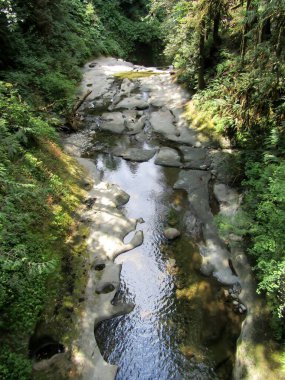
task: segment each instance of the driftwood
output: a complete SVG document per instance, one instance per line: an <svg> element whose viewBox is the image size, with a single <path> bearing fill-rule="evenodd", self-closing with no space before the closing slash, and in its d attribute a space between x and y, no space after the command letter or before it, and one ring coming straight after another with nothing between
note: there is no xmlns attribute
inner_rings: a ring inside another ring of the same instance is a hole
<svg viewBox="0 0 285 380"><path fill-rule="evenodd" d="M82 120L81 116L77 112L81 106L92 92L91 90L90 90L73 106L71 110L66 116L66 126L72 131L77 131L80 127L81 126Z"/></svg>

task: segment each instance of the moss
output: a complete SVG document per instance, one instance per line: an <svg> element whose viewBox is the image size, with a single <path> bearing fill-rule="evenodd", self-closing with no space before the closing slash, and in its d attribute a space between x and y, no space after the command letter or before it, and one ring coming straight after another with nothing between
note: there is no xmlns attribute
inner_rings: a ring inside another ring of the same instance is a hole
<svg viewBox="0 0 285 380"><path fill-rule="evenodd" d="M151 71L138 71L140 72L134 71L128 71L124 72L120 72L115 74L114 76L119 79L126 79L126 78L131 80L148 77L155 75L160 75L160 73Z"/></svg>
<svg viewBox="0 0 285 380"><path fill-rule="evenodd" d="M192 99L186 105L184 113L184 116L191 126L191 129L196 130L199 141L206 142L215 142L220 143L222 139L222 135L218 132L214 121L210 114L205 111L199 110Z"/></svg>

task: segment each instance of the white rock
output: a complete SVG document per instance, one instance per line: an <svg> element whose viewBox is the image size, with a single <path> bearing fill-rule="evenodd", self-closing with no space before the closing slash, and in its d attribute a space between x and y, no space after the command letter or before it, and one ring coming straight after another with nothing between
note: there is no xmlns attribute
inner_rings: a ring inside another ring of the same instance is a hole
<svg viewBox="0 0 285 380"><path fill-rule="evenodd" d="M180 231L176 230L178 229L172 228L167 228L164 230L164 234L167 239L172 240L180 236L181 235Z"/></svg>

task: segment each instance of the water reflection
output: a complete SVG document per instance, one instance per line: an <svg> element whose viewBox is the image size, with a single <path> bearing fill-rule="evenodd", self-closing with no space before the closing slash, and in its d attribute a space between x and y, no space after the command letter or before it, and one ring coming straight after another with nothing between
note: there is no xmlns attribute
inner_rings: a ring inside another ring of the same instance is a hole
<svg viewBox="0 0 285 380"><path fill-rule="evenodd" d="M167 380L182 379L215 379L211 361L205 357L205 347L201 349L196 347L190 356L184 341L187 336L186 330L190 329L192 336L196 335L195 330L196 326L192 318L185 313L183 297L177 297L176 274L169 269L169 252L178 242L168 247L162 233L173 196L172 184L177 176L177 171L154 165L153 160L145 163L135 164L119 159L115 171L111 170L105 165L106 157L102 155L97 158L97 165L104 170L104 179L109 182L117 184L130 195L130 201L125 207L125 211L128 216L134 218L142 217L145 223L139 226L144 232L145 239L143 245L132 251L118 257L116 261L123 264L121 276L121 287L116 299L134 303L135 307L132 313L102 323L96 330L96 338L104 358L111 363L119 365L117 380L136 379L144 380L153 379ZM189 253L188 262L194 246L188 241L187 249L184 255ZM178 197L179 204L183 202L181 193ZM191 277L191 272L186 275ZM194 343L200 340L196 338Z"/></svg>

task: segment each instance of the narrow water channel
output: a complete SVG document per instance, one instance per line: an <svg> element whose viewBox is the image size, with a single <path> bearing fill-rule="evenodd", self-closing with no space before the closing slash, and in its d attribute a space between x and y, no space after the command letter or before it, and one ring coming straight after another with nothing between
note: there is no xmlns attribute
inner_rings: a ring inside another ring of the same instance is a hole
<svg viewBox="0 0 285 380"><path fill-rule="evenodd" d="M185 232L185 222L183 216L188 207L187 196L181 191L173 191L173 185L177 179L179 169L162 167L154 164L154 159L143 163L137 163L101 154L96 159L96 164L103 174L103 179L108 182L117 184L130 195L130 200L124 208L126 215L131 218L143 218L144 222L140 227L144 233L144 241L143 245L118 257L116 263L123 263L121 275L121 288L115 299L135 304L133 312L101 323L96 330L96 339L102 354L106 361L119 366L116 380L135 379L141 380L154 379L215 379L220 374L222 379L230 379L236 340L239 334L239 319L222 300L222 288L215 280L204 277L199 273L201 261L198 249L190 237L186 235L178 240L169 244L162 233L171 218L180 231Z"/></svg>
<svg viewBox="0 0 285 380"><path fill-rule="evenodd" d="M93 90L93 99L82 112L86 122L85 130L69 139L68 143L72 150L81 150L80 154L92 160L100 172L103 181L117 185L130 195L130 201L121 209L127 218L142 218L139 228L144 234L144 241L142 245L117 257L116 263L122 264L119 290L112 303L120 301L133 304L135 309L131 313L103 321L95 329L95 336L102 355L107 362L119 366L116 380L184 380L231 379L237 341L243 316L233 310L232 301L225 297L228 287L211 276L201 274L202 257L195 239L189 232L189 215L192 211L187 192L183 190L174 190L182 172L198 174L202 186L211 175L207 168L207 150L184 125L180 118L183 101L178 87L173 87L169 75L144 82L134 81L114 81L110 74L128 69L136 73L143 69L112 59L102 59L86 68L84 84L86 90L97 82L97 92ZM181 236L174 240L166 240L164 229L170 226L180 230ZM210 199L199 198L198 187L198 206L206 210L203 215L212 215L209 205ZM209 236L214 236L214 248L220 247L210 220L208 228ZM141 155L147 154L153 150L152 158L141 159ZM190 164L185 161L190 154ZM126 236L126 243L133 236ZM206 186L203 194L209 193ZM157 161L159 153L161 163ZM171 156L169 164L169 150Z"/></svg>

